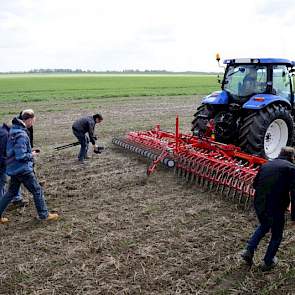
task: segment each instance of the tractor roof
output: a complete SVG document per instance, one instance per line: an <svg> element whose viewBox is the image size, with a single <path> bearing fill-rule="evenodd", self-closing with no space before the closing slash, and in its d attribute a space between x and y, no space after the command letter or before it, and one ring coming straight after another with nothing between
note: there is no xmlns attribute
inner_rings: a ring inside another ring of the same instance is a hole
<svg viewBox="0 0 295 295"><path fill-rule="evenodd" d="M235 59L228 59L224 60L224 64L266 64L271 64L286 65L290 67L294 67L295 65L295 61L291 61L287 59L275 58L239 58Z"/></svg>

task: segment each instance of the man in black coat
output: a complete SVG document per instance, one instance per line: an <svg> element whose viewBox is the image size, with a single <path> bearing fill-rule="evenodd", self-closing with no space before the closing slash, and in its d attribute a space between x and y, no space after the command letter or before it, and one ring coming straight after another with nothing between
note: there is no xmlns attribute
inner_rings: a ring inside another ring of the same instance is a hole
<svg viewBox="0 0 295 295"><path fill-rule="evenodd" d="M291 216L292 224L295 225L295 165L293 164L295 157L295 150L291 147L286 147L281 150L279 157L262 165L254 180L253 186L255 190L254 206L256 214L260 224L248 242L245 250L241 253L241 257L251 266L252 264L254 253L261 239L271 230L271 238L266 252L264 258L264 262L261 266L262 270L265 271L269 270L275 266L278 262L276 255L282 239L285 220L285 213L290 203L290 195L291 197Z"/></svg>
<svg viewBox="0 0 295 295"><path fill-rule="evenodd" d="M72 126L72 130L74 135L75 135L79 142L81 146L80 151L78 156L78 160L83 163L83 162L87 157L87 156L89 141L91 142L94 147L96 138L94 134L95 125L99 123L103 120L103 117L99 114L94 114L96 115L82 117L74 122Z"/></svg>

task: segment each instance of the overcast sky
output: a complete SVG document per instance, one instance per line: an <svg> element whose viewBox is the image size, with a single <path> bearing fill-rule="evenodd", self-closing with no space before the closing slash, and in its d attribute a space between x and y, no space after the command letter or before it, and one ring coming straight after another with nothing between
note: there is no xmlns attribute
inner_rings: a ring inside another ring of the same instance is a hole
<svg viewBox="0 0 295 295"><path fill-rule="evenodd" d="M180 71L218 71L214 53L219 52L222 58L241 57L281 57L295 60L295 0L146 0L0 0L0 71L17 71L39 68L63 68L99 70L150 69Z"/></svg>

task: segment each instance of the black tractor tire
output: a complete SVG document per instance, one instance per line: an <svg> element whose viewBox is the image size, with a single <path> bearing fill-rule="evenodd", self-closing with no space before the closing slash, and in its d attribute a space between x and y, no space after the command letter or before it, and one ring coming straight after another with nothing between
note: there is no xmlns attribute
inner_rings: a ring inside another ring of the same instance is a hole
<svg viewBox="0 0 295 295"><path fill-rule="evenodd" d="M211 118L213 117L212 110L209 110L207 105L200 105L197 109L196 113L194 115L194 119L192 122L192 126L191 131L192 131L194 135L201 136L202 136L205 131L206 131L206 127L209 120ZM208 119L204 119L207 117Z"/></svg>
<svg viewBox="0 0 295 295"><path fill-rule="evenodd" d="M292 145L293 141L294 129L293 120L290 112L287 107L281 104L271 104L263 109L249 113L243 120L240 130L239 135L239 144L243 151L266 158L273 158L277 156L270 157L268 156L264 146L264 141L267 130L273 121L280 119L286 123L288 130L288 134L287 145Z"/></svg>

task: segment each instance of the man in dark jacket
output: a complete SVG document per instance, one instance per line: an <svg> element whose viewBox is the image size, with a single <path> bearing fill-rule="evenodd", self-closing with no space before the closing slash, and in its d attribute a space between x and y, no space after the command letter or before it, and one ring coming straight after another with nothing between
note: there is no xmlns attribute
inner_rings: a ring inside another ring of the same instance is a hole
<svg viewBox="0 0 295 295"><path fill-rule="evenodd" d="M5 192L5 185L7 181L6 168L5 162L6 156L6 148L10 127L4 123L0 129L0 199L4 196ZM27 204L22 198L20 190L19 190L17 194L13 199L12 203L13 203L15 207L23 207Z"/></svg>
<svg viewBox="0 0 295 295"><path fill-rule="evenodd" d="M265 271L269 270L275 266L278 262L276 255L282 239L285 220L285 213L290 203L290 195L291 197L291 216L292 224L295 225L295 166L293 163L295 156L295 150L291 147L286 147L281 150L279 157L262 165L254 180L253 186L255 190L254 206L256 214L260 223L256 230L248 242L245 250L241 253L241 257L251 266L252 264L254 253L261 239L271 230L271 238L266 252L264 258L264 262L261 266L262 270Z"/></svg>
<svg viewBox="0 0 295 295"><path fill-rule="evenodd" d="M37 155L37 151L32 151L28 134L27 129L34 125L35 117L33 110L29 110L22 113L22 119L14 118L12 122L12 127L10 130L6 150L7 154L6 163L6 173L11 177L8 190L0 201L0 224L8 222L7 218L1 217L6 208L18 191L22 183L33 195L35 206L40 220L57 220L59 216L55 213L49 213L47 208L42 189L36 178L33 169L33 158Z"/></svg>
<svg viewBox="0 0 295 295"><path fill-rule="evenodd" d="M88 146L90 141L95 148L95 142L96 138L94 134L95 125L100 123L103 119L103 117L99 114L94 114L96 115L82 117L74 122L72 126L72 130L74 135L75 135L79 142L81 146L78 158L79 161L82 162L87 158Z"/></svg>

